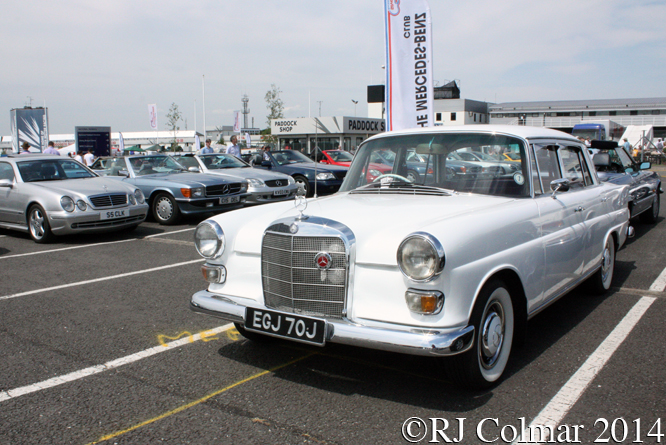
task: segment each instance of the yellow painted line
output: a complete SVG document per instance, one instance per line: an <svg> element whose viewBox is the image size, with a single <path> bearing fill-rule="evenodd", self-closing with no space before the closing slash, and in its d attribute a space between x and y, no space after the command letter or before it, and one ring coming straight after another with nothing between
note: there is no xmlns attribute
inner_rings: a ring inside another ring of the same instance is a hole
<svg viewBox="0 0 666 445"><path fill-rule="evenodd" d="M199 399L181 406L175 409L162 414L158 416L140 423L124 430L115 432L104 436L93 442L88 443L87 445L94 445L125 434L183 411L202 403L216 396L236 387L283 368L308 358L316 353L313 352L306 355L275 367L261 372L234 383L226 387L209 394Z"/></svg>

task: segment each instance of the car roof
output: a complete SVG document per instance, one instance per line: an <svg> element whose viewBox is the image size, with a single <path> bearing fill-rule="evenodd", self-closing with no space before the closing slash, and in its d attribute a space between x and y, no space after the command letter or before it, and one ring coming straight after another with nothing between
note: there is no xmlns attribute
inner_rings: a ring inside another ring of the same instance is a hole
<svg viewBox="0 0 666 445"><path fill-rule="evenodd" d="M580 143L578 139L569 134L564 132L543 127L536 127L517 125L501 125L478 124L474 125L438 126L432 127L409 129L382 133L374 136L368 139L374 139L399 135L408 135L430 133L496 133L521 137L525 139L548 138L566 139Z"/></svg>

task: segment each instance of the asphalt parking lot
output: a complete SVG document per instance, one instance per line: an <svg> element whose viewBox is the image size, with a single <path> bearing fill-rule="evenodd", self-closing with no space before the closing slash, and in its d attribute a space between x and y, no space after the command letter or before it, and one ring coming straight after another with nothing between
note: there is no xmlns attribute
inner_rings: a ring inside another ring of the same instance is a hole
<svg viewBox="0 0 666 445"><path fill-rule="evenodd" d="M665 393L666 268L666 211L663 206L658 224L650 226L635 222L636 235L618 254L612 292L597 298L577 289L531 320L525 344L513 354L505 380L488 392L476 393L461 390L445 379L441 361L334 345L322 349L275 341L265 344L248 343L226 322L192 313L188 307L191 294L206 287L198 269L203 262L195 250L192 238L197 219L166 228L149 220L133 232L60 238L54 244L36 245L25 235L0 229L0 444L257 444L335 444L400 443L420 443L513 443L513 432L554 421L560 425L550 443L666 443Z"/></svg>

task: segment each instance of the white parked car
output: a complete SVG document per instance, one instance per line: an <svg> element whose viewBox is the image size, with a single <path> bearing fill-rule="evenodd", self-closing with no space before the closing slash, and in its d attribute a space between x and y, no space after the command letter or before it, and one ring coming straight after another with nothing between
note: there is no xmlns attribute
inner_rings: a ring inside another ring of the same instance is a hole
<svg viewBox="0 0 666 445"><path fill-rule="evenodd" d="M470 387L486 387L498 382L505 370L514 342L525 330L527 320L585 280L599 293L611 288L616 252L630 235L627 187L600 182L585 147L576 139L559 131L533 127L476 125L461 127L439 127L381 134L368 139L359 148L339 193L330 197L281 203L219 215L200 223L194 235L197 249L207 262L201 267L209 286L191 297L192 310L233 321L241 334L254 341L270 336L319 345L338 343L433 357L451 356L441 362L453 378ZM489 145L500 151L519 153L518 170L510 175L462 175L447 167L447 155L460 151L478 151ZM412 150L426 158L427 173L414 183L407 178L407 155ZM392 169L371 181L366 173L372 159L381 153L393 159Z"/></svg>

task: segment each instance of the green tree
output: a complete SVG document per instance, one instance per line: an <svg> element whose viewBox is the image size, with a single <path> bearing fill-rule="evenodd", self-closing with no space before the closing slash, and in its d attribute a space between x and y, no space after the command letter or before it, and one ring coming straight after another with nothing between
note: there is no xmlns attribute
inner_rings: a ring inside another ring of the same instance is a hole
<svg viewBox="0 0 666 445"><path fill-rule="evenodd" d="M167 117L167 129L173 131L173 140L171 144L171 151L177 151L178 145L176 135L176 133L180 128L177 123L182 120L182 114L179 110L177 104L172 103L169 112L166 117Z"/></svg>
<svg viewBox="0 0 666 445"><path fill-rule="evenodd" d="M269 143L277 143L277 137L271 134L271 120L284 118L284 104L280 96L282 91L273 83L270 90L266 93L265 98L269 112L267 116L267 129L262 131L262 141Z"/></svg>

